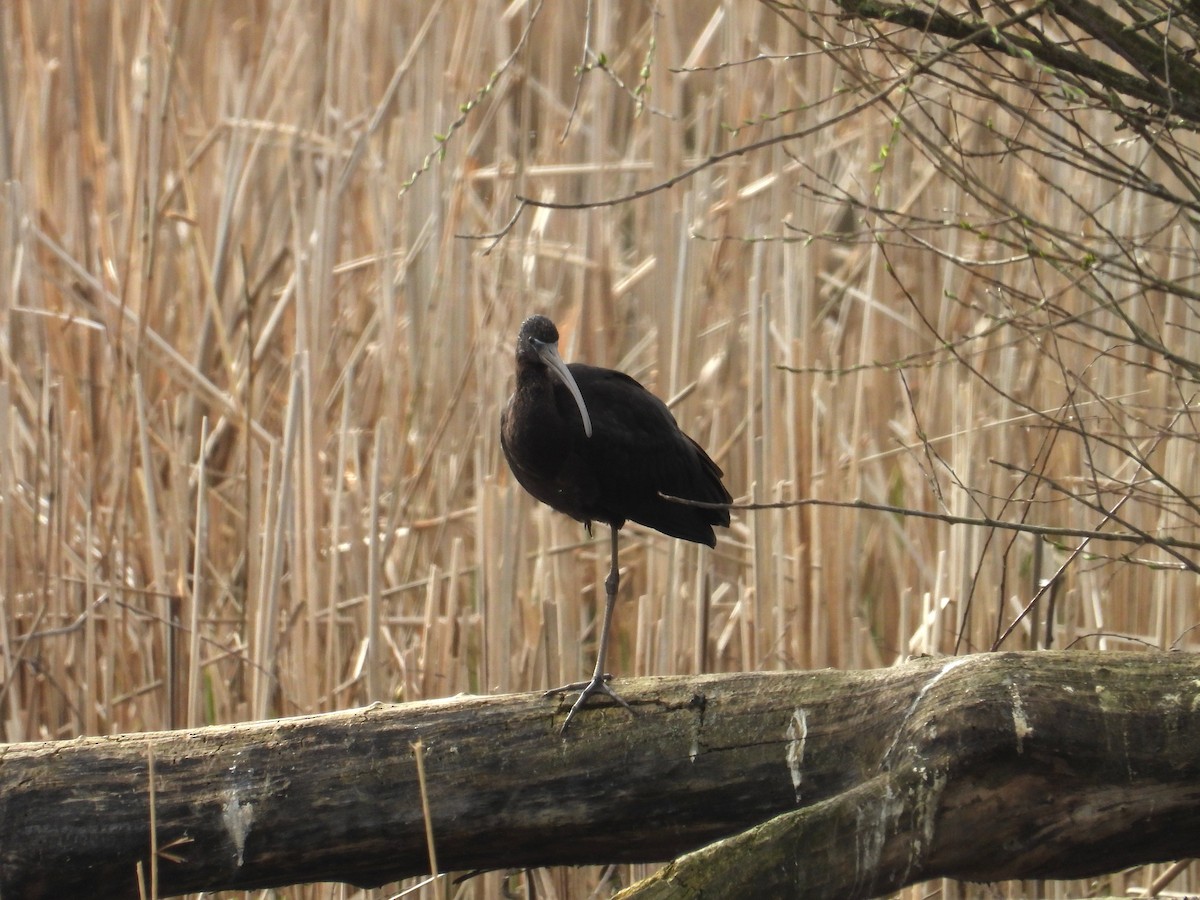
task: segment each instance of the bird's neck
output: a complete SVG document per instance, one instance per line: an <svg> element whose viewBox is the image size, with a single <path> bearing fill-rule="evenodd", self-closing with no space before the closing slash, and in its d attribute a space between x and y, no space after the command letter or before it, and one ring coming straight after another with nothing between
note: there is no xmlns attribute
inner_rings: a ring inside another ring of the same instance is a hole
<svg viewBox="0 0 1200 900"><path fill-rule="evenodd" d="M520 366L517 371L517 388L521 390L540 392L553 392L554 378L546 367L530 364Z"/></svg>

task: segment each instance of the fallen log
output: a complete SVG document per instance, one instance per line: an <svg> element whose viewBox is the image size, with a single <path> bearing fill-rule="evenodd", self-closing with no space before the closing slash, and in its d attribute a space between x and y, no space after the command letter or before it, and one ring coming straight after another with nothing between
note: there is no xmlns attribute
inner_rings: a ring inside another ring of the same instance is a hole
<svg viewBox="0 0 1200 900"><path fill-rule="evenodd" d="M247 724L0 746L0 897L137 897L139 879L155 878L159 895L327 880L373 886L430 871L431 847L442 871L669 860L695 850L624 894L629 897L738 896L869 897L936 876L982 880L1087 876L1141 863L1200 855L1200 659L1185 654L1046 652L915 660L889 669L858 672L764 673L623 680L620 689L637 714L597 701L561 736L565 704L533 694L454 698Z"/></svg>

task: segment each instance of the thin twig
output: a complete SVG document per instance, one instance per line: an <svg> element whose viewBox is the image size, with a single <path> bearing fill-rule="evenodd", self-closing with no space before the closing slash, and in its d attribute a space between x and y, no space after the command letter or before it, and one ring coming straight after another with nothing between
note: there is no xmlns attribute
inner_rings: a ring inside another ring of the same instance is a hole
<svg viewBox="0 0 1200 900"><path fill-rule="evenodd" d="M728 160L782 143L800 139L827 129L866 110L918 75L926 72L942 61L995 29L1007 27L1039 14L1050 0L1041 0L1030 8L994 26L986 25L955 41L927 59L914 64L905 72L887 82L879 89L865 99L834 116L802 129L768 138L713 155L661 182L620 196L598 200L574 202L542 201L517 194L517 199L535 207L564 210L577 210L610 207L632 202L668 189L690 178L699 172Z"/></svg>
<svg viewBox="0 0 1200 900"><path fill-rule="evenodd" d="M1144 533L1120 532L1103 532L1098 530L1013 522L985 516L974 517L940 513L861 500L843 501L809 498L761 503L738 503L722 504L692 500L659 492L659 496L672 502L708 509L726 509L732 511L751 511L789 509L812 506L851 509L886 513L911 518L929 519L949 524L1009 530L1049 538L1065 538L1074 537L1187 550L1200 550L1200 543Z"/></svg>

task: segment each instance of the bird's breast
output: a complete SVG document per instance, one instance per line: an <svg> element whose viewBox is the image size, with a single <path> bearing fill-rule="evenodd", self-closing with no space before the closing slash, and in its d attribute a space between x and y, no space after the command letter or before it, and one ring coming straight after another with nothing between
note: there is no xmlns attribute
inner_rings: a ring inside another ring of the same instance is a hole
<svg viewBox="0 0 1200 900"><path fill-rule="evenodd" d="M501 421L501 443L508 463L518 481L532 496L555 509L581 521L588 521L596 516L591 512L598 491L595 475L590 468L582 442L588 441L580 424L566 419L553 403L545 403L535 397L523 396L519 390L511 397Z"/></svg>

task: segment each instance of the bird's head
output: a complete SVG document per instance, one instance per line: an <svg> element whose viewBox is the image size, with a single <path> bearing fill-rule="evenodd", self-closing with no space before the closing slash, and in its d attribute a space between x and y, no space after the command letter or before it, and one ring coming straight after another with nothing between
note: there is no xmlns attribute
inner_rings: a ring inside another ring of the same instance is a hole
<svg viewBox="0 0 1200 900"><path fill-rule="evenodd" d="M535 315L525 319L519 332L516 353L518 366L533 366L546 369L561 381L574 398L580 412L586 436L592 437L592 426L590 416L577 383L558 352L559 333L553 322L545 316Z"/></svg>

